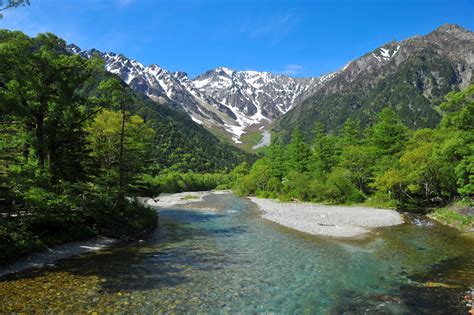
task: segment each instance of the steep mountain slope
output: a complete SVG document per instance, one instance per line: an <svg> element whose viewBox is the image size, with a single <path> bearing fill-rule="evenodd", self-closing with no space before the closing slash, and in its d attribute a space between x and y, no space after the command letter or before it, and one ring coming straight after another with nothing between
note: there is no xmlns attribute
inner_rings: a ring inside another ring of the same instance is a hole
<svg viewBox="0 0 474 315"><path fill-rule="evenodd" d="M285 113L291 108L302 101L307 97L313 94L324 81L332 76L330 75L319 78L293 78L282 75L275 75L268 72L246 71L236 71L225 67L221 67L206 72L196 78L192 81L195 87L201 92L211 97L216 100L221 104L231 109L234 114L233 118L237 121L239 127L233 128L232 132L239 136L245 132L246 127L254 125L267 125Z"/></svg>
<svg viewBox="0 0 474 315"><path fill-rule="evenodd" d="M107 71L117 75L133 89L138 92L143 93L160 104L166 103L183 110L196 122L211 130L220 129L230 135L236 143L240 142L239 138L250 127L270 124L274 120L315 92L324 81L332 77L332 74L319 78L297 79L282 75L275 75L267 72L247 71L236 71L223 67L208 71L191 81L185 72L170 72L154 64L147 67L136 61L129 59L122 55L113 53L106 53L93 49L85 51L74 45L69 45L70 51L88 58L95 54L104 60Z"/></svg>
<svg viewBox="0 0 474 315"><path fill-rule="evenodd" d="M185 172L214 172L224 170L229 170L244 161L252 161L253 156L218 138L202 126L196 123L184 112L166 105L158 104L142 93L137 92L132 88L123 83L125 89L134 99L134 106L131 110L145 119L156 132L155 145L153 152L154 167L156 172L165 169L170 169ZM97 74L94 81L84 88L84 93L91 95L94 94L100 82L116 74L104 71Z"/></svg>
<svg viewBox="0 0 474 315"><path fill-rule="evenodd" d="M274 129L286 137L293 131L296 126L300 126L308 138L311 136L311 130L317 121L324 123L328 131L337 131L348 117L355 117L365 124L370 124L378 111L388 106L393 108L410 128L434 127L440 118L437 107L447 93L454 90L462 90L474 81L473 71L474 67L474 33L455 25L445 25L425 36L416 36L400 42L391 42L353 61L328 80L310 97L275 122Z"/></svg>

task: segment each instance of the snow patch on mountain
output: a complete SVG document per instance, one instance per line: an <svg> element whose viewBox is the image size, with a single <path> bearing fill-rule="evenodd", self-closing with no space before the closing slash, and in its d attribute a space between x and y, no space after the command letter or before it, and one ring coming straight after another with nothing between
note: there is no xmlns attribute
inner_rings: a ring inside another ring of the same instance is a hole
<svg viewBox="0 0 474 315"><path fill-rule="evenodd" d="M118 76L133 89L146 95L161 104L168 104L184 111L197 123L211 129L218 127L229 133L235 143L241 143L240 138L252 125L268 125L275 119L279 117L311 95L326 81L334 77L334 72L318 78L294 78L283 75L277 75L267 72L261 72L252 70L238 71L225 67L219 67L206 72L191 80L184 72L171 72L156 65L145 66L137 61L129 59L122 54L106 53L94 49L88 50L82 50L75 45L68 45L69 52L89 58L95 54L104 60L106 70Z"/></svg>

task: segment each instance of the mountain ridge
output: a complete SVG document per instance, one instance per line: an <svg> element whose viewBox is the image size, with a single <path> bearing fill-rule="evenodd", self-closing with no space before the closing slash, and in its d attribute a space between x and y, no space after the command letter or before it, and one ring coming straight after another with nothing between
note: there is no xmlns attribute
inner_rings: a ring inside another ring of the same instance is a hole
<svg viewBox="0 0 474 315"><path fill-rule="evenodd" d="M320 89L298 106L293 108L286 114L275 121L273 130L287 139L296 126L300 126L307 138L311 137L313 125L317 122L322 122L328 131L337 132L348 117L353 117L366 124L371 124L377 113L384 107L390 107L398 113L404 123L413 129L435 126L441 120L437 106L443 101L446 94L452 91L464 90L474 79L474 33L457 25L446 24L423 36L417 35L398 42L392 41L350 62Z"/></svg>
<svg viewBox="0 0 474 315"><path fill-rule="evenodd" d="M178 71L172 72L153 64L146 66L121 54L102 52L96 49L82 50L76 45L70 44L68 48L70 52L88 58L95 54L105 61L106 70L117 75L134 90L145 94L158 103L165 104L183 110L196 122L203 125L209 129L218 128L230 135L235 143L240 143L240 136L254 126L260 127L269 125L276 119L311 95L326 80L331 77L331 73L319 78L293 78L285 75L250 70L238 71L225 67L220 67L206 71L190 80L186 72Z"/></svg>
<svg viewBox="0 0 474 315"><path fill-rule="evenodd" d="M240 137L247 132L271 128L287 137L297 124L310 133L311 126L317 121L324 122L328 131L337 131L346 119L352 115L370 123L375 113L385 106L394 107L406 124L413 128L434 126L440 119L436 106L447 92L465 88L473 79L474 52L469 48L474 41L472 32L455 24L445 24L425 35L416 35L401 41L391 41L349 62L338 70L319 77L295 78L280 74L249 70L236 70L226 67L219 67L204 72L194 78L189 78L186 72L178 71L172 72L153 64L146 66L121 54L100 52L94 49L82 50L75 45L70 45L70 51L85 57L97 54L104 60L108 71L117 74L134 90L145 94L155 101L184 111L196 122L212 131L218 129L231 137L236 144L241 144ZM387 85L387 81L405 91L397 96ZM410 81L419 91L402 84Z"/></svg>

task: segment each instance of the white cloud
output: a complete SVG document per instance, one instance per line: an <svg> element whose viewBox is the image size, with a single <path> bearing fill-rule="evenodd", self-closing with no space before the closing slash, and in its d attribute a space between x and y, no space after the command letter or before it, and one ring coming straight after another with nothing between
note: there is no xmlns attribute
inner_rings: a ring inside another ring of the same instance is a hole
<svg viewBox="0 0 474 315"><path fill-rule="evenodd" d="M297 75L303 73L305 69L305 67L301 65L295 64L289 64L284 66L284 70L278 72L287 75Z"/></svg>

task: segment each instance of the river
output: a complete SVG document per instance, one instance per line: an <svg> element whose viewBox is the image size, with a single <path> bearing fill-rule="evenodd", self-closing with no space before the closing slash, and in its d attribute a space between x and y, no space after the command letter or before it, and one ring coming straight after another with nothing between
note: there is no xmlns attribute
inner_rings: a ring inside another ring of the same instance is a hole
<svg viewBox="0 0 474 315"><path fill-rule="evenodd" d="M203 204L220 210L216 212L181 210L161 210L159 228L143 242L127 243L108 249L65 260L51 266L5 277L0 280L0 313L45 311L72 313L93 311L113 313L118 311L140 313L164 312L191 313L258 313L262 312L322 314L333 313L388 313L392 314L435 313L458 314L467 311L463 298L474 284L474 241L449 228L431 224L406 224L377 230L369 237L350 241L305 235L261 219L255 205L231 194L205 196Z"/></svg>
<svg viewBox="0 0 474 315"><path fill-rule="evenodd" d="M271 134L269 131L265 130L263 130L262 135L262 137L259 143L253 146L252 149L256 150L257 149L262 148L266 146L269 146L271 142Z"/></svg>

